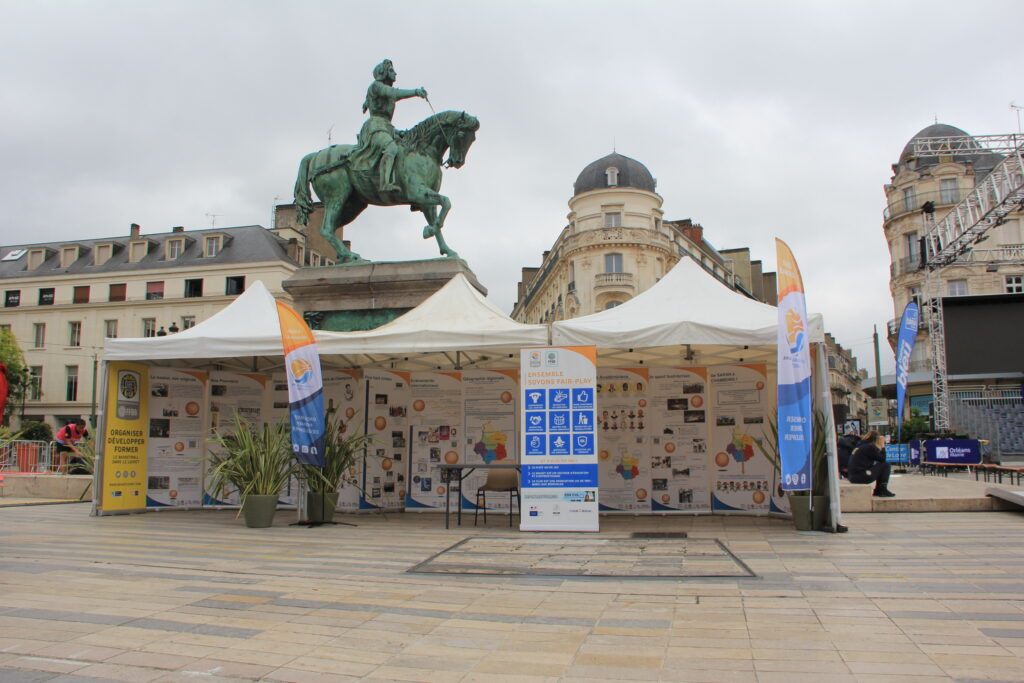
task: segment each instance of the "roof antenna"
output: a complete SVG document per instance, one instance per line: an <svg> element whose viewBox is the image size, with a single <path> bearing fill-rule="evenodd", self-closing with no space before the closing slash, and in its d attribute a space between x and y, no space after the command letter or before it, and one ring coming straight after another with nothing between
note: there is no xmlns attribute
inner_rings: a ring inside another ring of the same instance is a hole
<svg viewBox="0 0 1024 683"><path fill-rule="evenodd" d="M1012 100L1009 105L1010 109L1016 112L1018 124L1018 129L1019 133L1024 134L1024 129L1021 124L1021 112L1024 111L1024 106L1017 105Z"/></svg>
<svg viewBox="0 0 1024 683"><path fill-rule="evenodd" d="M211 228L215 227L216 218L223 217L223 214L207 213L205 215L211 219Z"/></svg>
<svg viewBox="0 0 1024 683"><path fill-rule="evenodd" d="M616 139L613 135L613 153L617 153L616 143Z"/></svg>
<svg viewBox="0 0 1024 683"><path fill-rule="evenodd" d="M332 132L334 127L333 123L329 128L327 133L328 141L328 145L332 145Z"/></svg>
<svg viewBox="0 0 1024 683"><path fill-rule="evenodd" d="M938 120L937 115L936 113L935 115L933 115L935 125L936 124L938 124Z"/></svg>

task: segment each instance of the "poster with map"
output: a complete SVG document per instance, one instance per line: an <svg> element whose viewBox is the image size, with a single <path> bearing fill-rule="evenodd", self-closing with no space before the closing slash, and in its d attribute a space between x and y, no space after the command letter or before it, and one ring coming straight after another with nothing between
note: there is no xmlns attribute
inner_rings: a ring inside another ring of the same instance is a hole
<svg viewBox="0 0 1024 683"><path fill-rule="evenodd" d="M733 512L738 511L766 513L770 510L773 492L774 468L761 452L756 442L763 438L772 405L766 364L737 364L709 367L710 396L712 405L711 420L711 463L713 467L712 500L714 512Z"/></svg>
<svg viewBox="0 0 1024 683"><path fill-rule="evenodd" d="M204 407L206 400L207 376L205 372L188 371L154 367L150 371L148 410L149 415L147 506L154 507L176 506L181 507L200 506L203 502L202 488L205 451L205 423Z"/></svg>
<svg viewBox="0 0 1024 683"><path fill-rule="evenodd" d="M631 369L598 369L596 391L597 402L595 418L599 445L598 456L598 472L600 488L600 510L605 511L642 512L651 510L652 483L651 478L651 438L648 428L650 418L648 392L649 374L646 368Z"/></svg>
<svg viewBox="0 0 1024 683"><path fill-rule="evenodd" d="M518 452L516 419L518 407L516 399L518 392L518 369L504 370L475 370L462 372L464 425L466 437L461 444L463 462L467 464L515 463ZM463 480L463 490L468 494L466 506L472 508L475 504L475 490L486 481L487 470L477 470ZM509 504L507 496L497 495L487 499L487 510L507 511Z"/></svg>
<svg viewBox="0 0 1024 683"><path fill-rule="evenodd" d="M707 369L703 367L651 368L648 411L652 437L651 475L652 509L658 512L674 511L703 512L710 511L707 401L708 391Z"/></svg>
<svg viewBox="0 0 1024 683"><path fill-rule="evenodd" d="M235 429L235 415L237 414L255 425L262 426L267 417L266 413L265 398L268 394L269 377L263 374L214 371L209 374L209 430L226 435ZM211 491L207 489L205 503L209 505L240 505L240 500L237 491ZM214 443L208 443L208 453L218 453L220 448Z"/></svg>
<svg viewBox="0 0 1024 683"><path fill-rule="evenodd" d="M372 368L364 371L365 411L364 429L375 441L369 448L364 464L360 509L401 509L404 505L404 500L399 494L398 474L408 472L408 454L410 446L408 438L409 415L411 399L411 374L406 372Z"/></svg>
<svg viewBox="0 0 1024 683"><path fill-rule="evenodd" d="M402 434L397 431L392 432L393 447L411 438L409 467L400 469L398 485L406 493L402 496L407 510L415 511L443 509L449 483L440 469L440 464L456 464L460 461L461 447L465 440L462 423L462 380L460 372L413 372L411 376L411 408L407 433Z"/></svg>

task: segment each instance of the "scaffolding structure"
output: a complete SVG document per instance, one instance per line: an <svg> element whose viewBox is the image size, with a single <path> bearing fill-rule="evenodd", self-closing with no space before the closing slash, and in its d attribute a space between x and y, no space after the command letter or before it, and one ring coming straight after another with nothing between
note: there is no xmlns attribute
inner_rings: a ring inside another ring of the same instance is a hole
<svg viewBox="0 0 1024 683"><path fill-rule="evenodd" d="M943 310L941 269L953 264L993 265L1021 263L1023 249L974 250L974 246L987 239L987 231L1004 223L1010 213L1024 209L1024 136L1003 135L933 137L914 139L912 149L915 157L931 156L944 157L996 153L1006 155L976 187L940 220L933 221L931 212L925 212L927 230L922 242L922 255L927 270L924 285L924 309L929 335L933 381L934 422L936 431L947 431L951 428Z"/></svg>

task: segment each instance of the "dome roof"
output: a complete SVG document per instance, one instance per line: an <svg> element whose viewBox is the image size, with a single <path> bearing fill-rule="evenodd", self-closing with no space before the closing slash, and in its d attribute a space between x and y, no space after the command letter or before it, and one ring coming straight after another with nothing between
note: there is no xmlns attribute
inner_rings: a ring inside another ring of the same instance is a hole
<svg viewBox="0 0 1024 683"><path fill-rule="evenodd" d="M618 153L612 153L587 165L579 175L574 184L574 195L578 195L589 191L609 188L608 179L606 173L608 168L613 167L618 170L617 181L614 187L627 187L639 189L655 193L656 182L649 170L642 163Z"/></svg>
<svg viewBox="0 0 1024 683"><path fill-rule="evenodd" d="M911 159L916 159L916 165L910 167L919 170L936 165L940 162L938 156L926 156L916 157L913 148L913 142L917 139L939 137L972 137L967 133L957 127L946 124L936 123L926 127L916 134L906 145L900 155L900 164L904 164ZM971 164L975 167L975 172L978 173L979 179L989 172L1002 159L1001 155L988 151L973 141L969 147L977 150L977 152L958 153L954 155L954 161L958 163Z"/></svg>

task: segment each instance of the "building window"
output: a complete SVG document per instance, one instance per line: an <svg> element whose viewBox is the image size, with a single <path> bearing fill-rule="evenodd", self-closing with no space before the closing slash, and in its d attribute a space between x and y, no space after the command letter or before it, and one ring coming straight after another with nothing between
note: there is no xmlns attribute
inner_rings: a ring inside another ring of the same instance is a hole
<svg viewBox="0 0 1024 683"><path fill-rule="evenodd" d="M217 256L221 249L221 236L207 236L204 241L204 257L213 257Z"/></svg>
<svg viewBox="0 0 1024 683"><path fill-rule="evenodd" d="M917 210L917 203L915 189L912 187L908 187L903 190L904 209L907 211Z"/></svg>
<svg viewBox="0 0 1024 683"><path fill-rule="evenodd" d="M94 256L94 265L102 265L110 259L112 252L112 244L102 244L95 247Z"/></svg>
<svg viewBox="0 0 1024 683"><path fill-rule="evenodd" d="M189 329L195 326L196 322L195 316L184 316L181 318L182 324L182 330Z"/></svg>
<svg viewBox="0 0 1024 683"><path fill-rule="evenodd" d="M55 288L40 288L39 292L38 301L38 305L53 305L55 297Z"/></svg>
<svg viewBox="0 0 1024 683"><path fill-rule="evenodd" d="M609 212L605 214L605 228L617 228L622 226L621 218L622 216L620 212Z"/></svg>
<svg viewBox="0 0 1024 683"><path fill-rule="evenodd" d="M45 262L47 255L46 249L33 249L29 251L27 266L28 270L33 270L39 267Z"/></svg>
<svg viewBox="0 0 1024 683"><path fill-rule="evenodd" d="M11 325L6 323L0 323L0 333L11 333Z"/></svg>
<svg viewBox="0 0 1024 683"><path fill-rule="evenodd" d="M156 337L156 318L142 318L143 330L143 337Z"/></svg>
<svg viewBox="0 0 1024 683"><path fill-rule="evenodd" d="M45 348L45 335L46 327L45 323L33 323L33 348Z"/></svg>
<svg viewBox="0 0 1024 683"><path fill-rule="evenodd" d="M619 172L616 167L610 167L606 169L606 174L607 186L613 187L618 185L618 178Z"/></svg>
<svg viewBox="0 0 1024 683"><path fill-rule="evenodd" d="M126 283L121 283L119 284L113 284L109 285L109 293L108 300L111 302L118 302L126 300Z"/></svg>
<svg viewBox="0 0 1024 683"><path fill-rule="evenodd" d="M83 286L75 286L73 292L73 304L83 304L89 302L90 294L90 285L85 285Z"/></svg>
<svg viewBox="0 0 1024 683"><path fill-rule="evenodd" d="M28 396L29 400L37 401L41 400L42 394L41 390L42 382L42 374L43 370L42 366L31 366L29 372L29 389Z"/></svg>
<svg viewBox="0 0 1024 683"><path fill-rule="evenodd" d="M967 280L951 280L947 282L948 288L948 296L964 296L968 294Z"/></svg>
<svg viewBox="0 0 1024 683"><path fill-rule="evenodd" d="M61 255L60 268L67 268L74 264L74 263L78 258L78 254L79 250L77 246L71 246L61 248Z"/></svg>
<svg viewBox="0 0 1024 683"><path fill-rule="evenodd" d="M118 334L118 322L115 318L114 320L104 320L104 334L105 338L117 338Z"/></svg>
<svg viewBox="0 0 1024 683"><path fill-rule="evenodd" d="M146 287L146 300L161 300L164 296L164 281L155 281L153 282L147 282Z"/></svg>
<svg viewBox="0 0 1024 683"><path fill-rule="evenodd" d="M245 276L229 276L225 278L225 295L238 295L245 291Z"/></svg>
<svg viewBox="0 0 1024 683"><path fill-rule="evenodd" d="M81 335L82 323L79 321L70 321L68 325L69 334L68 339L68 346L73 347L81 347Z"/></svg>
<svg viewBox="0 0 1024 683"><path fill-rule="evenodd" d="M184 247L184 240L180 239L175 239L166 241L165 252L165 256L167 260L173 260L178 258L183 253Z"/></svg>
<svg viewBox="0 0 1024 683"><path fill-rule="evenodd" d="M620 273L624 272L623 267L623 255L620 253L610 253L605 255L605 273Z"/></svg>
<svg viewBox="0 0 1024 683"><path fill-rule="evenodd" d="M953 177L952 179L940 179L940 202L944 204L955 204L959 202L958 181Z"/></svg>
<svg viewBox="0 0 1024 683"><path fill-rule="evenodd" d="M608 310L618 306L622 304L622 302L620 301L608 301L605 305L604 310Z"/></svg>
<svg viewBox="0 0 1024 683"><path fill-rule="evenodd" d="M1024 293L1024 276L1020 275L1009 275L1005 277L1005 293Z"/></svg>
<svg viewBox="0 0 1024 683"><path fill-rule="evenodd" d="M921 286L915 286L910 288L910 300L916 303L920 309L922 303L921 292Z"/></svg>
<svg viewBox="0 0 1024 683"><path fill-rule="evenodd" d="M203 296L203 281L202 277L197 279L189 279L185 280L184 296L187 298L195 298Z"/></svg>
<svg viewBox="0 0 1024 683"><path fill-rule="evenodd" d="M141 261L148 253L149 243L144 241L130 243L130 262L136 262Z"/></svg>
<svg viewBox="0 0 1024 683"><path fill-rule="evenodd" d="M78 366L68 365L70 366L66 366L66 401L73 402L78 400Z"/></svg>
<svg viewBox="0 0 1024 683"><path fill-rule="evenodd" d="M907 258L909 264L914 264L920 262L920 240L917 232L913 231L905 235L905 243Z"/></svg>
<svg viewBox="0 0 1024 683"><path fill-rule="evenodd" d="M310 265L314 267L319 267L322 262L321 256L318 253L312 252L310 254Z"/></svg>
<svg viewBox="0 0 1024 683"><path fill-rule="evenodd" d="M5 292L4 307L16 307L20 305L20 290L8 290Z"/></svg>

